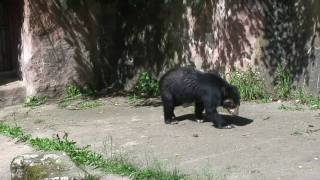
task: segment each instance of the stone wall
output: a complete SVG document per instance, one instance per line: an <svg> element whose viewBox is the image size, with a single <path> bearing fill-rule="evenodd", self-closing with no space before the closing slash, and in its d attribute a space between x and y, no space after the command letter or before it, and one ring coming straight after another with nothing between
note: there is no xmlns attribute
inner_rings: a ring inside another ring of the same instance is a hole
<svg viewBox="0 0 320 180"><path fill-rule="evenodd" d="M255 64L260 66L267 76L271 79L277 74L277 68L280 63L292 76L295 87L299 86L304 88L310 92L317 94L319 93L319 89L315 86L318 81L316 77L320 71L317 67L317 61L319 61L319 50L317 50L317 44L319 40L318 36L320 31L319 26L319 17L320 13L318 10L320 7L320 2L316 1L310 1L297 0L288 2L282 1L270 1L269 6L268 15L264 17L265 25L261 49L260 58L257 58Z"/></svg>
<svg viewBox="0 0 320 180"><path fill-rule="evenodd" d="M94 73L96 45L96 22L91 12L94 8L94 4L87 1L69 1L65 0L57 1L35 0L24 0L24 20L22 30L21 54L20 61L23 81L27 89L27 95L42 94L53 96L61 93L65 85L73 83L84 85L94 82Z"/></svg>
<svg viewBox="0 0 320 180"><path fill-rule="evenodd" d="M245 69L249 66L253 66L260 70L267 78L270 85L280 63L290 71L297 85L305 85L311 92L317 92L320 85L318 63L320 58L319 49L319 2L298 0L291 1L263 0L241 0L237 1L227 0L219 0L211 1L201 0L195 1L191 0L177 1L170 0L162 1L134 0L127 1L113 0L106 1L98 0L56 0L52 1L38 0L24 0L24 21L22 30L22 51L20 61L23 79L27 87L28 95L41 92L60 92L66 84L75 83L82 85L97 82L100 88L109 87L131 89L140 70L150 70L157 77L170 68L176 66L192 66L205 71L215 71L226 73L236 69Z"/></svg>
<svg viewBox="0 0 320 180"><path fill-rule="evenodd" d="M300 49L292 52L292 54L297 54L296 61L292 60L288 62L291 65L290 68L295 67L298 71L293 73L295 82L298 86L303 87L308 91L314 94L319 95L320 91L320 10L320 1L306 1L300 0L295 3L296 13L296 17L292 17L294 23L293 29L297 35L293 38L293 42L292 46L300 47Z"/></svg>
<svg viewBox="0 0 320 180"><path fill-rule="evenodd" d="M257 59L262 55L262 47L265 41L264 36L264 32L266 24L266 17L272 10L268 9L270 5L259 1L230 1L226 0L208 1L201 0L199 1L166 1L158 2L139 0L141 1L119 1L115 0L110 3L103 3L102 8L107 9L99 18L102 31L108 33L101 33L99 37L98 45L100 53L99 57L102 69L101 73L105 74L103 70L107 70L108 75L103 78L103 84L107 84L124 85L128 89L132 88L131 79L135 79L138 72L142 69L150 70L158 77L170 67L179 66L193 66L201 70L227 73L235 69L245 69L249 66L261 61Z"/></svg>
<svg viewBox="0 0 320 180"><path fill-rule="evenodd" d="M318 69L315 70L314 64L319 58L316 45L319 40L317 36L319 19L319 2L297 0L288 2L275 0L263 1L244 0L236 1L226 0L206 1L202 0L196 1L167 1L157 2L140 0L132 1L119 1L115 0L110 3L103 3L102 8L107 7L106 13L99 20L103 33L99 34L100 59L101 67L109 73L102 80L104 84L114 84L125 85L129 89L132 81L141 69L148 69L156 75L160 75L170 67L184 65L190 65L202 70L226 73L236 69L245 69L249 66L254 66L262 72L270 85L276 73L277 68L280 64L290 71L296 84L305 84L311 92L316 92L319 85L315 86L315 82L318 78Z"/></svg>

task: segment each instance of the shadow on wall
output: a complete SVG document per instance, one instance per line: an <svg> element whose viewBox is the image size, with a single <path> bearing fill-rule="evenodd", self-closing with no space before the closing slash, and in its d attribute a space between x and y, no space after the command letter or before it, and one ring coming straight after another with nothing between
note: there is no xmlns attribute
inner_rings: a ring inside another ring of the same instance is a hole
<svg viewBox="0 0 320 180"><path fill-rule="evenodd" d="M160 72L165 65L173 66L181 64L192 64L188 47L190 38L187 34L187 30L188 24L186 19L183 15L185 8L181 1L171 1L167 3L163 1L149 1L145 0L125 1L115 0L110 3L102 1L102 9L107 9L101 17L102 31L99 39L100 59L102 70L102 74L106 74L104 79L104 85L108 85L112 84L116 88L122 88L128 79L132 79L135 74L137 74L139 69L144 68L150 70L156 75Z"/></svg>
<svg viewBox="0 0 320 180"><path fill-rule="evenodd" d="M292 74L292 80L299 81L302 76L304 78L306 85L309 85L309 81L310 73L307 67L311 62L313 66L316 58L315 53L315 40L317 35L319 35L320 29L319 23L320 21L320 1L310 1L297 0L293 1L269 1L272 3L265 4L264 12L269 14L265 16L265 38L268 42L263 49L263 53L261 59L264 65L268 70L270 75L274 74L279 64L280 64Z"/></svg>
<svg viewBox="0 0 320 180"><path fill-rule="evenodd" d="M101 1L101 8L106 9L100 17L101 30L99 40L99 56L103 85L107 86L113 83L114 87L121 87L141 69L148 69L156 75L160 74L168 67L187 65L195 66L195 55L201 59L202 69L224 72L227 66L232 70L248 63L265 66L272 77L280 62L284 64L296 78L308 75L307 67L310 62L314 63L314 45L315 31L318 31L319 13L315 7L319 7L319 2L298 0L288 2L275 0L265 1L242 0L238 1L224 0L173 1L173 0L162 1L132 0L121 1L116 0ZM311 42L311 48L306 50L306 44Z"/></svg>
<svg viewBox="0 0 320 180"><path fill-rule="evenodd" d="M235 69L235 62L239 61L241 66L244 66L243 59L249 57L253 50L246 34L245 25L249 28L250 33L257 37L262 28L262 16L258 10L252 11L251 8L258 8L258 4L229 1L209 1L205 0L193 1L156 1L137 0L119 1L115 0L110 3L102 3L102 8L107 9L105 14L100 17L103 31L109 34L102 33L100 39L100 52L101 67L103 67L102 74L109 74L104 83L109 84L117 80L116 85L120 86L135 75L139 69L143 68L151 70L156 75L163 72L166 67L171 67L183 65L188 65L195 66L195 56L202 60L202 69L207 70L224 71L227 64ZM238 13L247 14L252 21L244 20ZM106 38L113 33L113 39ZM115 9L114 13L110 13L109 9ZM111 22L110 19L117 19ZM217 57L213 57L215 53Z"/></svg>

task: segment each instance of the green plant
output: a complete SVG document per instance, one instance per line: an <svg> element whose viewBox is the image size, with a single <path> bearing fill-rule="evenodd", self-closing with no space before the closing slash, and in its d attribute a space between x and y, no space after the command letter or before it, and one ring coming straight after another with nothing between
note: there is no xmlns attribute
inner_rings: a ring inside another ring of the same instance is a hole
<svg viewBox="0 0 320 180"><path fill-rule="evenodd" d="M134 93L130 95L129 96L129 101L130 103L134 103L138 101L139 100L139 96L138 96Z"/></svg>
<svg viewBox="0 0 320 180"><path fill-rule="evenodd" d="M97 94L96 86L94 85L90 85L83 87L81 90L82 94L85 96L96 96Z"/></svg>
<svg viewBox="0 0 320 180"><path fill-rule="evenodd" d="M92 87L91 86L81 87L77 85L73 84L69 84L71 85L67 85L64 92L65 96L69 98L74 97L88 96L92 96L96 95L96 90Z"/></svg>
<svg viewBox="0 0 320 180"><path fill-rule="evenodd" d="M275 85L276 93L279 99L280 98L285 99L290 98L290 97L292 94L291 88L292 86L292 76L290 72L287 68L280 64L279 64L276 70L275 77Z"/></svg>
<svg viewBox="0 0 320 180"><path fill-rule="evenodd" d="M97 92L95 89L90 86L84 88L73 84L66 86L64 93L64 95L65 97L59 100L58 105L58 106L62 108L66 108L73 105L74 105L75 101L78 109L85 109L97 107L102 105L102 103L98 101L94 100L88 100L90 96L95 96ZM76 102L78 101L80 101L80 102Z"/></svg>
<svg viewBox="0 0 320 180"><path fill-rule="evenodd" d="M268 99L270 96L266 89L266 87L263 80L260 76L258 72L254 71L251 67L246 71L241 72L239 71L232 72L230 78L230 83L236 86L238 89L240 93L241 99L245 101L252 100L259 100Z"/></svg>
<svg viewBox="0 0 320 180"><path fill-rule="evenodd" d="M67 98L68 97L75 97L80 96L82 95L81 90L82 89L78 86L73 84L69 85L67 85L65 89L65 92L64 92Z"/></svg>
<svg viewBox="0 0 320 180"><path fill-rule="evenodd" d="M103 103L99 101L95 100L84 100L86 101L81 101L78 105L79 108L82 109L88 109L98 107L102 105L103 105Z"/></svg>
<svg viewBox="0 0 320 180"><path fill-rule="evenodd" d="M154 96L158 96L160 91L159 88L159 84L157 80L153 78L150 72L145 71L145 72L140 73L139 76L138 81L135 88L134 89L134 95L138 97Z"/></svg>
<svg viewBox="0 0 320 180"><path fill-rule="evenodd" d="M21 128L20 127L16 127L12 128L10 126L3 124L5 123L0 123L0 130L1 134L2 134L9 137L15 138L19 138L23 136L24 134Z"/></svg>
<svg viewBox="0 0 320 180"><path fill-rule="evenodd" d="M32 138L32 136L24 133L20 127L11 127L3 123L0 123L0 134L15 138L19 141L24 142L39 150L52 151L62 151L69 155L72 160L78 164L92 166L103 170L109 173L114 173L122 175L127 176L134 180L145 180L149 179L166 180L177 180L184 179L187 177L176 170L172 171L167 171L159 168L155 169L151 168L144 169L140 169L131 163L121 156L113 156L113 158L106 158L102 155L94 152L90 150L90 146L78 147L75 141L69 139L67 133L63 137L55 136L57 137L52 139L48 138Z"/></svg>
<svg viewBox="0 0 320 180"><path fill-rule="evenodd" d="M304 130L300 129L296 129L295 131L291 133L291 135L296 136L300 136L304 134L306 132Z"/></svg>
<svg viewBox="0 0 320 180"><path fill-rule="evenodd" d="M299 88L294 94L294 98L296 98L299 102L308 106L312 109L320 109L320 97L307 94L303 88Z"/></svg>
<svg viewBox="0 0 320 180"><path fill-rule="evenodd" d="M24 103L24 106L29 107L34 107L39 106L43 104L47 101L47 97L43 96L30 96L28 97L27 97Z"/></svg>
<svg viewBox="0 0 320 180"><path fill-rule="evenodd" d="M289 111L302 111L303 109L304 108L300 106L302 105L294 104L293 106L289 106L287 105L281 104L279 108L280 110Z"/></svg>

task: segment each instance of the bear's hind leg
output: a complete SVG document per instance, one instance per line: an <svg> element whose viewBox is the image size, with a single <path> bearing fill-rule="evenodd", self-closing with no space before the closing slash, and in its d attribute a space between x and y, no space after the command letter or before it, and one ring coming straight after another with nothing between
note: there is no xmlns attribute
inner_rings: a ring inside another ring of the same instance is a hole
<svg viewBox="0 0 320 180"><path fill-rule="evenodd" d="M173 98L168 96L164 97L162 97L164 112L164 120L166 124L170 124L171 123L173 118L175 117L174 112L174 105Z"/></svg>
<svg viewBox="0 0 320 180"><path fill-rule="evenodd" d="M195 102L195 114L196 118L200 120L203 119L202 115L203 109L204 111L204 106L202 102Z"/></svg>

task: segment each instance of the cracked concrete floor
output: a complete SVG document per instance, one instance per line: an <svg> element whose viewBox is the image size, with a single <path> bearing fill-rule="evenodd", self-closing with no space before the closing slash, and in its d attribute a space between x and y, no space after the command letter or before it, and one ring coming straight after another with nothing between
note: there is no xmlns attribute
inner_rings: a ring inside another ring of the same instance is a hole
<svg viewBox="0 0 320 180"><path fill-rule="evenodd" d="M241 118L225 117L235 124L235 128L228 130L215 129L210 122L198 123L194 119L192 107L177 107L175 112L179 122L173 125L165 125L163 121L162 108L158 103L153 103L149 106L133 106L127 103L125 98L118 98L103 98L104 105L98 108L83 110L73 110L61 109L54 103L38 107L34 109L26 108L21 105L7 107L0 110L0 120L5 121L10 124L17 124L33 136L50 137L67 132L70 138L76 141L81 145L91 144L92 150L108 155L119 151L124 152L140 166L152 165L160 163L167 168L177 168L187 174L213 174L218 178L247 180L266 179L315 180L320 179L320 111L311 111L306 108L302 111L279 111L280 103L257 104L253 103L243 103L240 108L240 114ZM1 139L0 144L6 143ZM0 168L4 166L2 160Z"/></svg>

